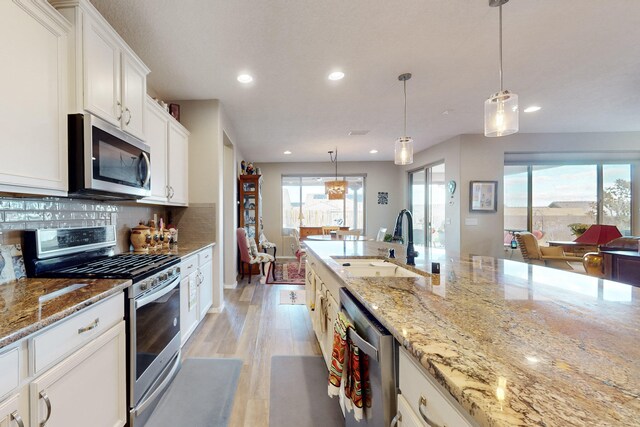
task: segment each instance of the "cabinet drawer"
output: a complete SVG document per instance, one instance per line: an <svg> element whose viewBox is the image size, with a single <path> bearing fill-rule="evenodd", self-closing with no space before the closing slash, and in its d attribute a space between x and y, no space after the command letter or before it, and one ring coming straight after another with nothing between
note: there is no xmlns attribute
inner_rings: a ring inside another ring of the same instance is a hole
<svg viewBox="0 0 640 427"><path fill-rule="evenodd" d="M449 426L471 426L476 425L468 419L469 416L464 414L464 409L433 379L423 371L411 357L404 348L400 348L399 357L399 382L401 392L412 410L421 420L425 415L432 422L438 425Z"/></svg>
<svg viewBox="0 0 640 427"><path fill-rule="evenodd" d="M203 265L207 262L211 261L212 257L212 248L208 248L204 250L203 250L198 253L198 261L199 267Z"/></svg>
<svg viewBox="0 0 640 427"><path fill-rule="evenodd" d="M86 344L124 319L124 293L121 293L106 300L88 308L69 318L60 322L51 328L31 339L31 347L33 351L33 373L37 374L65 355Z"/></svg>
<svg viewBox="0 0 640 427"><path fill-rule="evenodd" d="M399 416L397 427L422 427L424 424L415 413L414 413L409 404L403 396L402 394L399 394L397 398L397 408Z"/></svg>
<svg viewBox="0 0 640 427"><path fill-rule="evenodd" d="M181 277L186 277L197 270L198 264L198 255L197 254L189 256L183 259L181 265Z"/></svg>
<svg viewBox="0 0 640 427"><path fill-rule="evenodd" d="M1 354L0 355L0 399L13 390L18 387L20 379L19 360L19 348L16 347Z"/></svg>

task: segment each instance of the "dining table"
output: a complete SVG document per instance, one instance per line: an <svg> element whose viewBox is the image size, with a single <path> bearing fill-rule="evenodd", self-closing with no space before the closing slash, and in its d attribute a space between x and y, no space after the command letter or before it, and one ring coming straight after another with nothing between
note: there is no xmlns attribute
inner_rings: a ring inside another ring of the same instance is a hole
<svg viewBox="0 0 640 427"><path fill-rule="evenodd" d="M322 235L309 235L305 238L308 240L323 241L365 241L369 239L365 236L353 235L345 235L334 233Z"/></svg>

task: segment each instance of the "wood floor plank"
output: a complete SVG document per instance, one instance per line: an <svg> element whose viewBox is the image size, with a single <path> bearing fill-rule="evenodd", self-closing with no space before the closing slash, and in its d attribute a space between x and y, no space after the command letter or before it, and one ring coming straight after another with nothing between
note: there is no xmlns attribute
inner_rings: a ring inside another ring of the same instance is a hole
<svg viewBox="0 0 640 427"><path fill-rule="evenodd" d="M252 276L252 283L248 283L247 277L242 281L238 281L237 288L224 290L225 308L221 313L209 314L198 327L183 348L183 357L230 357L242 359L243 363L229 423L231 427L252 426L267 426L269 415L269 399L271 356L276 355L317 355L321 354L311 323L308 311L304 305L280 304L280 290L305 289L302 285L268 285L261 283L259 278Z"/></svg>

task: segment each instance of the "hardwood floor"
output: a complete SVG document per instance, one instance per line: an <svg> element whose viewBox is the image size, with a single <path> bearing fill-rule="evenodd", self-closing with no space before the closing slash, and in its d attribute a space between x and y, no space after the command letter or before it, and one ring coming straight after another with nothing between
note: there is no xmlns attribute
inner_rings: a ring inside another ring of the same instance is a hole
<svg viewBox="0 0 640 427"><path fill-rule="evenodd" d="M320 349L314 333L306 306L279 304L279 290L304 289L304 286L288 285L266 285L259 282L260 277L253 276L250 284L246 278L236 288L224 290L225 307L222 313L208 314L190 338L183 348L183 358L192 357L219 357L238 358L244 361L240 376L229 426L268 426L269 414L269 394L271 355L320 355Z"/></svg>

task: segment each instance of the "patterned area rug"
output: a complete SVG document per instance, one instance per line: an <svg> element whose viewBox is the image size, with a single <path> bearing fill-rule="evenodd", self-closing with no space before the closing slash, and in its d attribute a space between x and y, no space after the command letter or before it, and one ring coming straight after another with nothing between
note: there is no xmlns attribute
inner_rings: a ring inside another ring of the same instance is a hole
<svg viewBox="0 0 640 427"><path fill-rule="evenodd" d="M275 264L270 263L269 272L266 279L266 284L300 284L304 285L305 281L305 267L304 262L298 274L298 261L281 263L283 262L276 261L275 266L275 281L272 276L271 271Z"/></svg>

